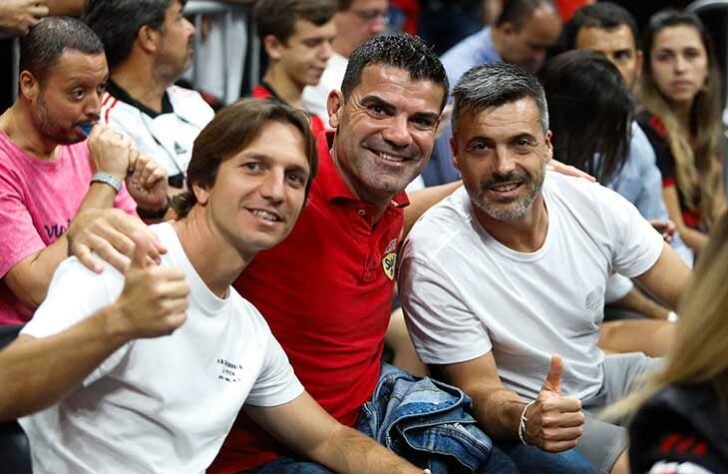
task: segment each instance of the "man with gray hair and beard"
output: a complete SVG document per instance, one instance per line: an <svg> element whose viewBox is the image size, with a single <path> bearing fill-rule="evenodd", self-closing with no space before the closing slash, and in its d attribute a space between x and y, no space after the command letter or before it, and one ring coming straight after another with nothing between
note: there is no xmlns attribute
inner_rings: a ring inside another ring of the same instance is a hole
<svg viewBox="0 0 728 474"><path fill-rule="evenodd" d="M575 447L601 472L624 472L626 441L623 427L592 418L591 412L624 396L641 374L658 362L640 353L606 355L597 347L606 285L613 270L636 280L668 305L674 307L690 275L690 269L630 203L612 191L589 181L545 172L553 153L545 96L540 84L530 75L507 63L480 66L465 73L454 90L453 135L451 142L453 162L462 174L464 187L425 214L409 234L401 252L400 290L410 332L420 358L474 399L474 414L481 427L496 440L517 440L553 453Z"/></svg>

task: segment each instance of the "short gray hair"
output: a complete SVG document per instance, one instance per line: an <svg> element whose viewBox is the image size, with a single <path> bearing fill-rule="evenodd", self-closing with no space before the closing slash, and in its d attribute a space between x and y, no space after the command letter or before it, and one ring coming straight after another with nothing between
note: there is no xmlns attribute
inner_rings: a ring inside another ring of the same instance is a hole
<svg viewBox="0 0 728 474"><path fill-rule="evenodd" d="M486 64L474 67L465 73L457 83L452 93L454 100L452 119L452 128L454 132L457 128L457 123L463 110L475 112L492 107L498 107L525 98L532 98L538 107L540 124L545 135L549 128L549 121L547 104L544 89L535 77L516 66L503 62L493 64Z"/></svg>

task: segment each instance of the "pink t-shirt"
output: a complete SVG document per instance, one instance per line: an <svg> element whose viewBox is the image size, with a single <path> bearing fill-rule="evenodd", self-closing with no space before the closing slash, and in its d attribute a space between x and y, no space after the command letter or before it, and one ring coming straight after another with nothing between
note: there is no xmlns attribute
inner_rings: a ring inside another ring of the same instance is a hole
<svg viewBox="0 0 728 474"><path fill-rule="evenodd" d="M52 161L40 160L26 152L11 141L5 133L0 130L0 279L0 325L16 324L26 322L32 317L33 311L18 300L5 284L4 277L19 261L51 244L63 234L74 217L89 188L92 175L89 153L86 141L71 145L60 147L60 158ZM114 206L136 216L136 204L124 187L115 198Z"/></svg>

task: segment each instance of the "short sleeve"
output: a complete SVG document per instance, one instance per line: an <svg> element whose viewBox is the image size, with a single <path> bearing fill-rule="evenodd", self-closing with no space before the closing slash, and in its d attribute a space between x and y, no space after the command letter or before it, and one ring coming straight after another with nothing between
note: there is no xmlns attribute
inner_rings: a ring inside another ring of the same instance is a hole
<svg viewBox="0 0 728 474"><path fill-rule="evenodd" d="M448 364L471 360L486 354L491 350L492 346L487 329L479 318L463 304L464 299L457 291L455 283L431 265L416 257L406 255L408 249L404 249L404 256L400 272L399 283L400 295L409 332L418 354L423 362L430 364Z"/></svg>
<svg viewBox="0 0 728 474"><path fill-rule="evenodd" d="M20 333L37 338L45 338L62 332L89 317L99 310L110 305L119 295L123 286L123 277L106 263L103 273L99 275L85 268L74 256L61 263L54 274L44 301L36 311L32 319L26 325ZM121 360L130 347L127 343L105 360L85 381L84 386L89 384L111 371Z"/></svg>
<svg viewBox="0 0 728 474"><path fill-rule="evenodd" d="M22 198L22 194L13 181L15 174L0 164L0 278L4 277L16 264L28 256L45 248L45 244L34 226L32 217Z"/></svg>
<svg viewBox="0 0 728 474"><path fill-rule="evenodd" d="M303 393L304 388L294 373L286 355L281 346L266 327L268 342L263 367L255 383L246 400L246 404L264 407L272 407L284 404L293 400Z"/></svg>
<svg viewBox="0 0 728 474"><path fill-rule="evenodd" d="M600 201L611 237L612 247L612 264L614 271L627 277L633 278L643 274L656 263L662 251L664 244L662 237L631 203L618 194L606 188L598 187L601 191Z"/></svg>

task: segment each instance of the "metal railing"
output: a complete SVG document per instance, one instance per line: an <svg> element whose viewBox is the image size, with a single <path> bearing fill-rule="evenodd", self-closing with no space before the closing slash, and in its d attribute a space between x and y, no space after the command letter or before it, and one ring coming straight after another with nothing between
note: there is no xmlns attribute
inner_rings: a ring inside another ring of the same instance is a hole
<svg viewBox="0 0 728 474"><path fill-rule="evenodd" d="M225 38L236 10L244 12L248 26L249 36L247 43L249 47L247 53L250 59L250 66L247 72L251 85L256 85L260 76L260 42L255 31L252 20L252 8L248 6L227 4L215 1L191 0L185 6L185 14L192 17L197 30L195 40L195 51L198 51L202 40L202 19L204 15L224 15L223 32ZM12 41L12 97L14 101L17 97L19 74L20 43L17 37ZM231 101L228 96L228 66L227 61L223 60L224 89L226 97L222 97L227 104ZM197 53L193 61L193 85L198 89L199 79L199 61ZM223 58L227 57L229 45L224 40L223 45Z"/></svg>

